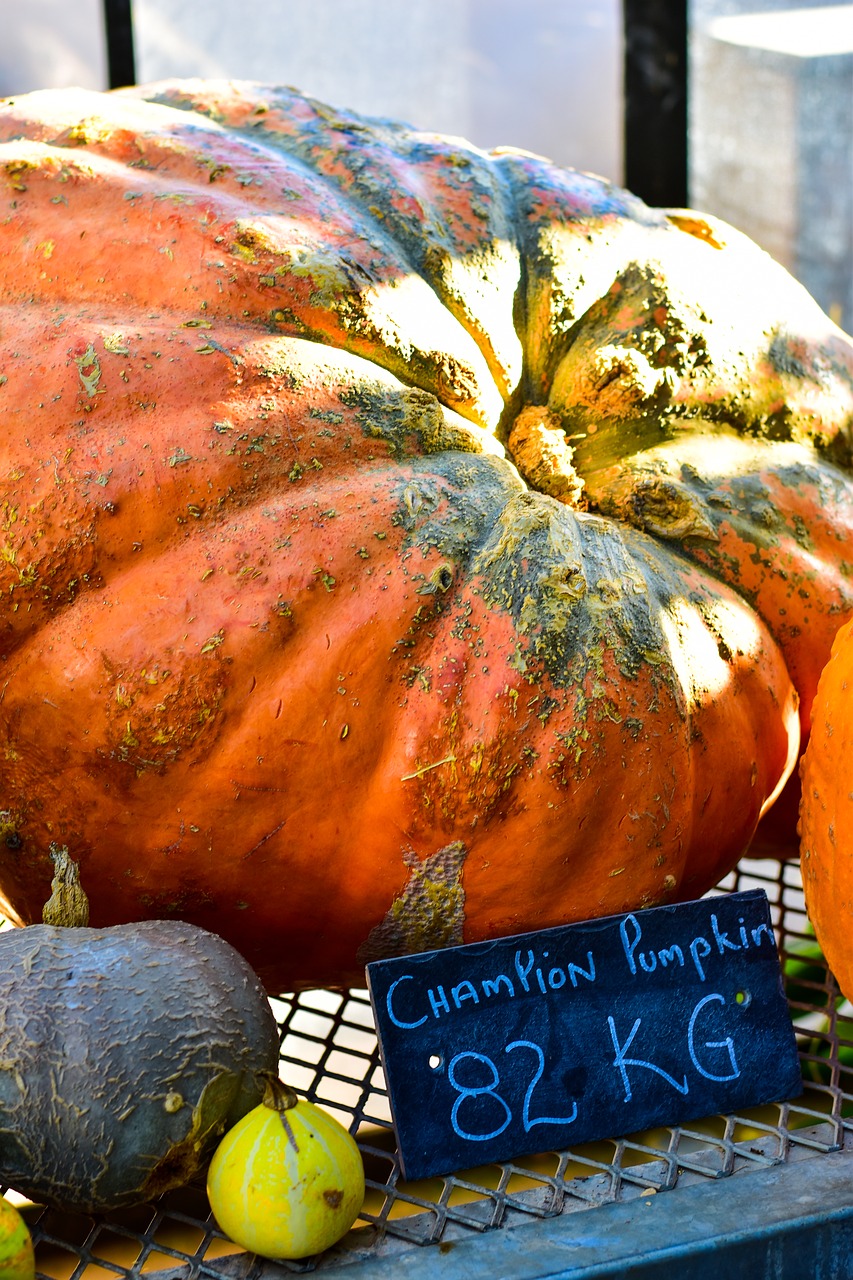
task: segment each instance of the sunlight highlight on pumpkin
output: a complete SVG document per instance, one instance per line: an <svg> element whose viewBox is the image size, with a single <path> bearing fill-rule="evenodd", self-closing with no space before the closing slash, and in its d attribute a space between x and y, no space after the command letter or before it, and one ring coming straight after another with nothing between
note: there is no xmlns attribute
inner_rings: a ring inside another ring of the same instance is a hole
<svg viewBox="0 0 853 1280"><path fill-rule="evenodd" d="M740 858L797 752L796 693L806 714L836 626L853 614L853 344L779 266L735 230L694 211L657 210L606 182L512 150L494 151L329 107L286 87L188 80L105 94L49 90L0 103L0 656L0 901L18 921L37 919L51 882L50 843L68 846L89 892L93 924L175 916L219 932L243 953L271 991L361 982L363 947L411 946L416 939L478 937L705 892Z"/></svg>

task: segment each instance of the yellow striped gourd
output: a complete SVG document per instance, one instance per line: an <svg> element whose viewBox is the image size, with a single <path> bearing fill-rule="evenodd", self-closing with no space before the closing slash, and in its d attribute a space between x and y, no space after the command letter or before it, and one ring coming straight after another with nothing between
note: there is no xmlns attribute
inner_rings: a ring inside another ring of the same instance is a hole
<svg viewBox="0 0 853 1280"><path fill-rule="evenodd" d="M236 1243L263 1257L295 1259L319 1253L339 1240L351 1226L363 1205L364 1174L360 1150L347 1130L327 1112L302 1098L276 1077L267 1076L264 1100L226 1133L215 1152L208 1171L207 1191L214 1217L221 1230Z"/></svg>

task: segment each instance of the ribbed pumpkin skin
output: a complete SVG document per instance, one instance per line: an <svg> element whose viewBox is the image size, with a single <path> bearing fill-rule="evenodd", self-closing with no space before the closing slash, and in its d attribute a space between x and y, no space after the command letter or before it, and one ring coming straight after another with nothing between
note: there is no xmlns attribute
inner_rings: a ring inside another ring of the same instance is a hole
<svg viewBox="0 0 853 1280"><path fill-rule="evenodd" d="M0 489L4 524L0 609L0 902L16 921L36 920L51 880L50 841L66 844L79 862L95 925L172 914L225 935L272 988L360 981L365 959L700 895L738 859L796 759L817 679L838 624L851 614L853 345L778 266L732 229L691 214L658 212L605 183L518 153L488 155L463 143L335 112L283 88L195 82L111 94L39 93L0 106ZM574 459L560 502L522 478L505 449L514 422L534 414Z"/></svg>
<svg viewBox="0 0 853 1280"><path fill-rule="evenodd" d="M853 999L853 623L847 623L840 631L833 646L832 655L821 676L814 704L812 733L801 764L802 794L800 813L801 858L807 910L819 944L845 995Z"/></svg>

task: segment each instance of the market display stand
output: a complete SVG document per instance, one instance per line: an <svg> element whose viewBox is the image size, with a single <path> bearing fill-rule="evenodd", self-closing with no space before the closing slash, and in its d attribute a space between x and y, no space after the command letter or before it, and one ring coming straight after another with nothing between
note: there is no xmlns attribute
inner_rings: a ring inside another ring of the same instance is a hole
<svg viewBox="0 0 853 1280"><path fill-rule="evenodd" d="M160 1280L271 1280L294 1273L416 1280L541 1280L591 1280L611 1276L643 1280L704 1280L722 1271L730 1280L850 1280L853 1271L853 1014L828 974L806 918L796 862L743 862L718 892L760 887L768 894L803 1071L804 1093L793 1101L581 1146L413 1183L401 1177L367 992L311 991L273 1001L282 1036L282 1074L299 1091L332 1111L356 1133L364 1155L368 1189L362 1216L340 1246L308 1262L275 1264L252 1257L223 1238L212 1221L202 1187L172 1193L155 1204L101 1218L64 1214L34 1206L24 1210L35 1236L38 1273L53 1280L94 1280L151 1275Z"/></svg>
<svg viewBox="0 0 853 1280"><path fill-rule="evenodd" d="M594 1280L610 1277L629 1277L633 1280L704 1280L724 1274L728 1280L844 1280L851 1275L853 1249L853 1148L846 1146L844 1151L757 1172L746 1186L722 1181L686 1188L674 1195L645 1195L627 1204L617 1202L571 1218L550 1218L412 1256L411 1251L371 1260L366 1269L372 1280L406 1275L421 1280ZM345 1260L322 1273L329 1275L354 1275ZM253 1280L270 1280L282 1270L276 1268L253 1271Z"/></svg>

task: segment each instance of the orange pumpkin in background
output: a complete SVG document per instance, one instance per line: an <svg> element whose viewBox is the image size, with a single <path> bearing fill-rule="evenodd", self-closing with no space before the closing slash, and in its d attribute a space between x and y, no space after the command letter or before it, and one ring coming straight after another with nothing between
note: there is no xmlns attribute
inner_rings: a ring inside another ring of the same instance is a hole
<svg viewBox="0 0 853 1280"><path fill-rule="evenodd" d="M738 860L794 766L808 726L815 687L837 626L853 613L852 343L781 268L734 229L687 211L655 211L619 188L521 152L496 151L327 108L288 88L188 81L113 93L39 92L0 106L0 441L3 544L0 562L0 883L3 908L19 923L37 919L51 881L50 843L62 843L78 861L96 926L147 917L178 917L223 934L274 989L361 981L365 960L701 895Z"/></svg>
<svg viewBox="0 0 853 1280"><path fill-rule="evenodd" d="M813 708L813 724L809 743L801 762L802 788L800 819L802 869L807 911L821 949L847 998L853 999L853 792L853 622L848 622L837 635L830 659L821 676Z"/></svg>

